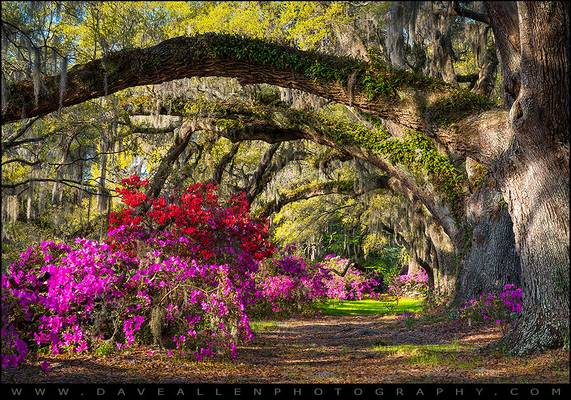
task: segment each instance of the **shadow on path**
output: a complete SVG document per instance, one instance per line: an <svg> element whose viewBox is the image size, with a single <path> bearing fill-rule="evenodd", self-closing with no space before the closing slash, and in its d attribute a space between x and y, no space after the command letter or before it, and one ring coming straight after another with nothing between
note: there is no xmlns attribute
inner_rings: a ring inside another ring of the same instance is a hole
<svg viewBox="0 0 571 400"><path fill-rule="evenodd" d="M420 382L442 383L451 382L569 382L569 352L555 351L531 357L521 358L495 354L482 354L480 349L500 337L496 327L468 328L454 321L419 322L409 330L403 322L389 316L327 316L309 320L294 319L278 322L276 326L258 333L253 341L241 347L237 360L218 360L199 363L177 358L169 358L164 354L149 356L143 348L99 358L91 356L60 357L44 358L52 363L52 370L45 375L37 365L14 370L2 370L2 382L37 382L94 383L130 382L171 383L363 383Z"/></svg>

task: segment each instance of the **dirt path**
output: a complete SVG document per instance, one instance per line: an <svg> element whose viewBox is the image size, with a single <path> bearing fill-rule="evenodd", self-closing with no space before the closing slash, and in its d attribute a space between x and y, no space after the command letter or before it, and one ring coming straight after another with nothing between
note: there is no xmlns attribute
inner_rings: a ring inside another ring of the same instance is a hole
<svg viewBox="0 0 571 400"><path fill-rule="evenodd" d="M556 383L569 382L569 352L554 351L531 357L520 358L491 353L482 353L481 348L500 337L497 328L468 329L457 322L445 320L418 323L410 330L394 317L348 316L337 317L329 316L309 320L296 319L279 322L258 333L255 340L240 349L237 360L219 360L202 363L170 358L163 354L147 355L149 349L139 349L126 353L119 353L104 357L84 356L67 359L62 357L45 359L52 363L52 371L45 375L36 365L16 371L2 371L3 382L70 382L109 383L115 382L240 383L310 383L473 382L535 382Z"/></svg>

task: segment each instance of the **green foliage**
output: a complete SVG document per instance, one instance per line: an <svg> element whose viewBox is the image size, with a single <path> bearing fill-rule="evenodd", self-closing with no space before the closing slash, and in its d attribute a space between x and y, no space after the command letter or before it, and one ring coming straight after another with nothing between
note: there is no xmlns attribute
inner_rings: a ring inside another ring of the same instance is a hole
<svg viewBox="0 0 571 400"><path fill-rule="evenodd" d="M97 357L103 357L108 356L114 353L115 351L115 346L112 340L105 340L100 343L99 346L96 347L94 351L94 355Z"/></svg>
<svg viewBox="0 0 571 400"><path fill-rule="evenodd" d="M332 120L322 115L321 119L331 137L339 144L343 146L355 146L362 147L388 159L393 164L401 164L414 172L425 173L438 190L447 195L450 203L454 204L463 191L463 185L464 177L448 159L445 155L440 154L433 143L425 134L410 129L403 138L392 137L382 126L378 125L373 129L369 129L363 126L345 121Z"/></svg>
<svg viewBox="0 0 571 400"><path fill-rule="evenodd" d="M216 34L208 33L195 37L191 56L194 61L205 61L211 58L215 58L237 62L247 62L262 65L270 65L276 68L303 74L316 81L346 83L348 75L357 67L364 67L363 63L349 57L336 57L314 52L303 52L276 42L269 42L265 40L248 38L236 35Z"/></svg>
<svg viewBox="0 0 571 400"><path fill-rule="evenodd" d="M205 2L199 6L201 11L190 21L192 31L198 33L210 32L240 35L261 39L279 40L303 49L315 49L332 37L333 26L348 23L347 6L344 2L301 2L297 1L287 2Z"/></svg>
<svg viewBox="0 0 571 400"><path fill-rule="evenodd" d="M380 252L368 257L364 264L365 268L369 269L377 273L383 277L383 282L387 284L392 281L395 276L399 275L400 271L407 261L409 256L405 249L401 247L387 245L382 248Z"/></svg>
<svg viewBox="0 0 571 400"><path fill-rule="evenodd" d="M438 99L434 102L426 107L426 112L430 117L434 121L441 125L449 125L460 120L469 115L478 112L488 110L495 106L493 102L487 98L463 88L459 88L448 95Z"/></svg>
<svg viewBox="0 0 571 400"><path fill-rule="evenodd" d="M424 75L418 72L413 72L402 69L396 69L382 59L381 55L371 50L369 53L370 62L366 71L359 77L358 81L359 85L367 95L370 101L382 96L397 96L397 90L403 87L413 87L418 90L443 84L442 82Z"/></svg>

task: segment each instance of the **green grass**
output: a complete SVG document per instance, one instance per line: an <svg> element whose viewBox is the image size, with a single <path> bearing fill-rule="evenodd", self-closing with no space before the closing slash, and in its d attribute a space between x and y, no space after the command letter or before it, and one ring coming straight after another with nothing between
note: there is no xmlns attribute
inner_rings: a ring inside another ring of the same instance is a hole
<svg viewBox="0 0 571 400"><path fill-rule="evenodd" d="M423 307L422 300L410 298L400 298L397 306L394 302L387 302L368 299L366 300L342 300L344 301L328 300L317 307L326 315L342 316L345 315L381 315L400 314L406 312L421 312Z"/></svg>
<svg viewBox="0 0 571 400"><path fill-rule="evenodd" d="M420 353L429 353L456 352L467 348L467 346L463 346L456 342L451 343L441 344L429 344L423 345L409 344L387 345L377 345L372 348L372 350L385 353L403 355L416 355Z"/></svg>
<svg viewBox="0 0 571 400"><path fill-rule="evenodd" d="M250 326L253 332L256 333L273 330L279 327L279 323L275 321L271 321L253 320L254 321L250 321Z"/></svg>
<svg viewBox="0 0 571 400"><path fill-rule="evenodd" d="M442 344L432 344L420 345L410 344L388 345L377 345L371 348L375 351L391 355L395 355L406 358L406 364L416 365L449 366L462 369L471 369L476 367L477 363L473 356L469 358L462 358L460 353L471 349L472 347L466 345L462 345L457 342Z"/></svg>

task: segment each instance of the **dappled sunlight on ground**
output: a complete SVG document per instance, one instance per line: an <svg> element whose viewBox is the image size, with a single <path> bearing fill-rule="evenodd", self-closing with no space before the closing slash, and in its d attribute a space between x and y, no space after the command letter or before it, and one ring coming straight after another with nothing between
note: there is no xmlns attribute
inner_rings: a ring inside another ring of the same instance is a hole
<svg viewBox="0 0 571 400"><path fill-rule="evenodd" d="M170 357L159 351L151 358L147 353L149 349L141 348L98 358L93 356L57 357L45 358L52 363L52 371L46 375L36 366L30 366L17 371L4 370L1 377L6 382L149 382L286 383L297 382L320 383L460 382L531 382L560 383L569 381L569 353L559 350L522 358L481 350L500 337L501 333L496 327L468 327L457 321L441 317L419 319L409 328L393 315L374 314L366 315L324 315L312 318L297 318L279 321L254 321L253 326L256 336L254 341L240 347L237 360L218 360L201 363ZM357 309L359 304L347 305Z"/></svg>

